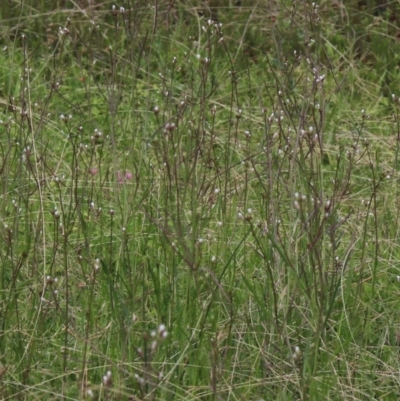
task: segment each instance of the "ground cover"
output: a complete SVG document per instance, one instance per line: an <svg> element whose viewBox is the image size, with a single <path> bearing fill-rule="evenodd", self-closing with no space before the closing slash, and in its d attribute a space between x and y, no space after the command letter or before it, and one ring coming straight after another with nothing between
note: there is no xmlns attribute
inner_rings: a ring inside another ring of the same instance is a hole
<svg viewBox="0 0 400 401"><path fill-rule="evenodd" d="M0 398L6 400L349 400L398 400L400 331L399 210L400 79L397 5L368 2L243 1L239 4L192 1L58 2L51 9L46 1L6 2L0 11L0 190Z"/></svg>

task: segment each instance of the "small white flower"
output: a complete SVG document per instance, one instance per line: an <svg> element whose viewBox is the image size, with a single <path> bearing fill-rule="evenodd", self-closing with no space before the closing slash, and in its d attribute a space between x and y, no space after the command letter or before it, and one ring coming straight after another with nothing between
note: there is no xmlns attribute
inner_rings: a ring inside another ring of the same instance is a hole
<svg viewBox="0 0 400 401"><path fill-rule="evenodd" d="M136 374L134 376L137 381L140 385L144 385L145 383L145 382L144 378Z"/></svg>
<svg viewBox="0 0 400 401"><path fill-rule="evenodd" d="M299 347L297 346L294 347L294 352L292 356L292 358L294 361L298 360L301 356L301 351Z"/></svg>

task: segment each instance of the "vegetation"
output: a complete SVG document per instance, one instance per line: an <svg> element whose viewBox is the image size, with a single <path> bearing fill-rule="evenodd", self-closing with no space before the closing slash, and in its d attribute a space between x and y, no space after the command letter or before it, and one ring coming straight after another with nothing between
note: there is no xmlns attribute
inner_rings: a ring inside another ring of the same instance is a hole
<svg viewBox="0 0 400 401"><path fill-rule="evenodd" d="M319 2L275 0L224 2L127 0L120 4L107 1L60 1L51 9L44 0L8 1L0 8L0 189L0 399L5 400L351 400L398 400L400 327L399 213L400 85L397 4L354 1Z"/></svg>

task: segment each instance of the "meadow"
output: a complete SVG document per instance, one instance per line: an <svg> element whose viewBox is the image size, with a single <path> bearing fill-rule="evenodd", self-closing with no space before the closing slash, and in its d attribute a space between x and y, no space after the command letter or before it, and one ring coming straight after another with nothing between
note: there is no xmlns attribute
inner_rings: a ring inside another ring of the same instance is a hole
<svg viewBox="0 0 400 401"><path fill-rule="evenodd" d="M262 0L224 1L166 0L84 1L4 0L0 9L0 400L150 400L181 401L398 400L400 392L400 248L397 242L400 236L400 12L398 3L379 5L374 1L346 1Z"/></svg>

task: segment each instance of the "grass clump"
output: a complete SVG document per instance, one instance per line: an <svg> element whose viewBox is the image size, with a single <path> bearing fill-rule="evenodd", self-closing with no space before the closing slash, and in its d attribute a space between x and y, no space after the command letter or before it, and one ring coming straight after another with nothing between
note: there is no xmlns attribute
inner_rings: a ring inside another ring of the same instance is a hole
<svg viewBox="0 0 400 401"><path fill-rule="evenodd" d="M380 399L397 400L399 327L397 300L400 274L397 267L399 138L398 49L394 20L396 5L377 8L357 1L340 4L272 1L240 3L127 2L121 6L109 2L63 3L51 10L42 2L10 3L1 11L0 94L1 257L0 290L0 388L1 399L196 400L248 399L255 400Z"/></svg>

